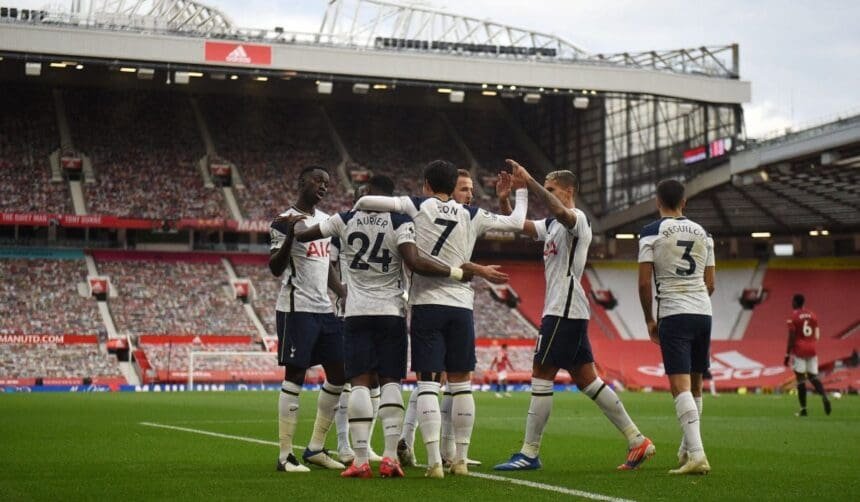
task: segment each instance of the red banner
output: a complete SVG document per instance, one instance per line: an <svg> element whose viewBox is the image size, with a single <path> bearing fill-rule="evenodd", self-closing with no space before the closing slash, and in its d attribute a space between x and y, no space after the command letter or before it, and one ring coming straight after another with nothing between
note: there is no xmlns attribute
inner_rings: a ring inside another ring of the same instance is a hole
<svg viewBox="0 0 860 502"><path fill-rule="evenodd" d="M72 215L50 214L18 213L0 213L0 225L48 226L53 223L64 227L87 228L113 228L146 229L158 228L162 220L136 219L120 218L111 216L93 215Z"/></svg>
<svg viewBox="0 0 860 502"><path fill-rule="evenodd" d="M272 59L272 50L271 46L240 43L219 42L205 41L205 60L208 62L249 65L271 65Z"/></svg>
<svg viewBox="0 0 860 502"><path fill-rule="evenodd" d="M253 341L251 336L239 335L232 336L230 335L141 335L139 338L139 344L190 344L194 343L209 344L251 344Z"/></svg>
<svg viewBox="0 0 860 502"><path fill-rule="evenodd" d="M0 335L0 344L24 344L28 345L47 344L92 344L97 343L97 335L47 335L21 334L19 335Z"/></svg>

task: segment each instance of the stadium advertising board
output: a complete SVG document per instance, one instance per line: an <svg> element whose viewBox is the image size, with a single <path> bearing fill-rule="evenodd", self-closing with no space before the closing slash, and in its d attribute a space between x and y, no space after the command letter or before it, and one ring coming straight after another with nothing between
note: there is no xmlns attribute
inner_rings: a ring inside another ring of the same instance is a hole
<svg viewBox="0 0 860 502"><path fill-rule="evenodd" d="M252 65L271 65L272 61L272 47L265 45L261 45L242 43L237 43L205 41L205 61L211 62L231 64Z"/></svg>
<svg viewBox="0 0 860 502"><path fill-rule="evenodd" d="M0 335L0 344L20 344L27 345L50 344L92 344L97 343L97 337L94 335L39 335L7 334L5 335Z"/></svg>

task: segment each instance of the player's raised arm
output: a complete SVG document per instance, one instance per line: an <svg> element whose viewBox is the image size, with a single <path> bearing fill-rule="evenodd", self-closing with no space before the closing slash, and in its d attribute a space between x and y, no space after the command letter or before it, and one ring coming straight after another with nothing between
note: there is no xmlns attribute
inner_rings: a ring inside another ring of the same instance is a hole
<svg viewBox="0 0 860 502"><path fill-rule="evenodd" d="M505 171L501 171L498 176L496 184L496 194L498 199L500 215L510 215L513 211L509 198L512 190L512 179L510 173Z"/></svg>
<svg viewBox="0 0 860 502"><path fill-rule="evenodd" d="M404 196L392 197L388 196L366 195L357 200L352 211L367 211L390 212L405 214L411 217L415 217L418 213L418 207L415 198Z"/></svg>
<svg viewBox="0 0 860 502"><path fill-rule="evenodd" d="M269 265L270 270L275 277L281 277L289 262L290 251L294 237L294 228L296 223L306 217L303 215L291 215L289 216L279 216L273 221L270 232L271 236L271 251Z"/></svg>
<svg viewBox="0 0 860 502"><path fill-rule="evenodd" d="M514 180L520 179L524 182L530 192L534 193L542 199L555 219L564 225L568 228L573 228L576 224L576 213L567 207L555 196L534 179L523 166L511 159L507 159L506 162L511 167Z"/></svg>

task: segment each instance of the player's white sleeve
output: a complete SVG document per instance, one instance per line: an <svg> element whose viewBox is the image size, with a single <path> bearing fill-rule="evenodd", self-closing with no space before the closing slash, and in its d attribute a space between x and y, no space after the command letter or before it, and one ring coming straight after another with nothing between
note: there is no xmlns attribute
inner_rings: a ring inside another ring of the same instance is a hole
<svg viewBox="0 0 860 502"><path fill-rule="evenodd" d="M343 220L340 213L333 215L323 222L319 223L319 228L323 238L339 236L345 227Z"/></svg>
<svg viewBox="0 0 860 502"><path fill-rule="evenodd" d="M415 243L415 236L414 223L410 221L400 225L395 231L396 243L398 246L405 243Z"/></svg>
<svg viewBox="0 0 860 502"><path fill-rule="evenodd" d="M715 266L714 243L714 239L709 235L706 239L706 247L707 251L706 266Z"/></svg>
<svg viewBox="0 0 860 502"><path fill-rule="evenodd" d="M533 223L535 230L536 234L535 239L537 241L545 241L547 237L547 230L546 219L542 219L540 220L534 220Z"/></svg>
<svg viewBox="0 0 860 502"><path fill-rule="evenodd" d="M638 262L643 263L654 262L654 244L659 236L654 235L650 235L640 238L639 245L639 253Z"/></svg>
<svg viewBox="0 0 860 502"><path fill-rule="evenodd" d="M515 196L515 207L510 215L499 215L488 211L480 210L475 221L479 226L476 233L480 235L490 230L509 231L513 231L518 232L522 230L526 219L526 215L528 207L528 189L517 189Z"/></svg>
<svg viewBox="0 0 860 502"><path fill-rule="evenodd" d="M391 212L406 214L414 218L418 213L418 209L412 199L407 196L392 197L384 196L362 196L356 203L353 208L354 211L362 210L365 211Z"/></svg>

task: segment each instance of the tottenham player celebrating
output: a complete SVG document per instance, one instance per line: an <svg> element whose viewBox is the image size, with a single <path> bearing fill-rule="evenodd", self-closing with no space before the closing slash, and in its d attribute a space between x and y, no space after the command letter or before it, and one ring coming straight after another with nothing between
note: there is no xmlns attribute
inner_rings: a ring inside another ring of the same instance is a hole
<svg viewBox="0 0 860 502"><path fill-rule="evenodd" d="M715 265L713 240L700 225L684 217L682 212L686 203L683 184L675 180L663 180L657 186L657 206L661 219L643 227L640 233L639 270L639 296L651 340L660 345L665 369L674 400L677 417L683 431L682 445L679 454L680 468L668 471L672 474L706 474L711 470L703 448L700 430L702 376L709 366L709 353L712 309L710 299L714 289ZM656 321L652 309L652 277L656 285L657 297Z"/></svg>
<svg viewBox="0 0 860 502"><path fill-rule="evenodd" d="M373 412L369 386L377 375L382 386L380 412L385 438L385 452L380 467L380 475L384 477L403 477L403 471L394 458L403 418L403 406L400 382L406 371L407 339L401 263L405 263L415 274L468 281L475 273L497 282L504 282L507 277L494 268L467 263L460 268L446 266L420 256L415 243L413 222L407 215L353 211L335 215L322 223L296 235L296 241L303 242L337 236L343 244L342 258L348 265L346 276L349 293L346 303L345 353L346 357L346 376L351 380L352 388L348 407L350 431L355 443L355 461L341 476L365 478L373 476L368 461L368 443ZM377 176L369 181L370 195L392 196L395 183L388 177Z"/></svg>
<svg viewBox="0 0 860 502"><path fill-rule="evenodd" d="M452 425L455 433L456 449L450 472L459 475L468 473L466 460L475 417L474 401L471 390L471 374L475 366L474 326L472 313L474 293L470 285L434 277L414 276L409 300L412 310L410 334L413 370L418 374L419 394L417 404L420 428L428 453L428 477L444 478L439 444L441 420L438 397L440 373L447 372L448 387L452 394ZM415 219L416 243L421 251L449 266L457 267L469 261L477 238L490 230L508 231L522 229L528 204L526 189L518 190L516 208L510 216L502 216L457 203L452 197L458 177L457 168L449 162L438 160L430 163L424 170L424 191L428 198L398 197L393 198L363 197L356 205L356 210L371 210L404 212Z"/></svg>
<svg viewBox="0 0 860 502"><path fill-rule="evenodd" d="M269 268L277 278L286 272L276 306L276 326L279 344L278 363L286 369L278 404L280 451L277 470L289 472L307 472L308 468L299 464L292 452L294 432L298 421L299 399L307 368L319 364L323 365L326 375L317 404L317 413L311 440L303 455L305 462L332 469L343 469L344 465L332 459L324 449L325 438L331 425L344 382L343 338L340 321L335 317L327 291L326 284L341 297L346 295L329 261L330 238L292 245L292 227L300 216L312 223L321 223L329 216L314 207L326 194L330 179L328 174L322 167L312 166L302 170L298 179L299 199L291 208L277 217L271 225L271 252Z"/></svg>
<svg viewBox="0 0 860 502"><path fill-rule="evenodd" d="M513 180L520 179L545 202L553 216L544 220L526 221L523 229L524 233L544 242L544 254L546 287L544 311L533 365L531 401L527 417L524 443L520 452L516 453L506 462L495 466L496 470L508 471L537 469L541 467L539 452L542 435L551 412L554 378L561 367L568 371L579 388L594 401L607 417L628 439L628 455L625 463L617 468L624 470L635 469L654 454L655 448L652 442L642 435L627 413L616 393L597 376L587 330L590 315L589 306L581 281L592 236L590 225L584 213L575 207L576 177L571 171L556 171L548 174L544 186L536 182L523 167L514 161L508 160L513 172ZM508 202L505 197L500 203L504 213Z"/></svg>

